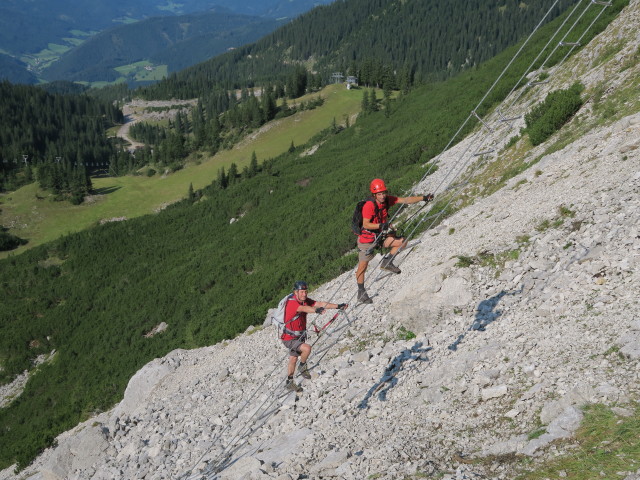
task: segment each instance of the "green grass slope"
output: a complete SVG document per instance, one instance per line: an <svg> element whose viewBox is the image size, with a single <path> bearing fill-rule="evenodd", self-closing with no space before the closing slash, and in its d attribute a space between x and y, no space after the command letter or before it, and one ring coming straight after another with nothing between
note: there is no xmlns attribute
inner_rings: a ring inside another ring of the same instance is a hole
<svg viewBox="0 0 640 480"><path fill-rule="evenodd" d="M90 228L0 261L0 296L5 299L0 315L0 381L6 382L28 367L37 355L57 350L52 360L38 367L21 396L0 412L0 469L17 462L23 466L60 433L97 411L107 409L120 399L130 376L149 360L176 348L190 348L217 342L243 331L248 325L261 323L265 314L298 278L315 285L353 267L356 260L351 252L356 241L348 226L354 203L366 195L370 178L385 177L392 192L400 192L424 174L424 162L440 151L513 55L511 50L480 67L444 83L428 85L395 102L388 116L381 112L364 117L353 126L337 133L332 128L310 139L308 145L323 144L314 155L301 155L302 147L265 164L258 175L232 184L227 188L207 187L198 201L182 201L155 215L147 215L127 221ZM484 108L503 97L550 32L547 27L513 68L514 76L506 76ZM169 326L165 332L148 339L143 335L163 320ZM600 28L618 12L625 2L619 2L601 18Z"/></svg>

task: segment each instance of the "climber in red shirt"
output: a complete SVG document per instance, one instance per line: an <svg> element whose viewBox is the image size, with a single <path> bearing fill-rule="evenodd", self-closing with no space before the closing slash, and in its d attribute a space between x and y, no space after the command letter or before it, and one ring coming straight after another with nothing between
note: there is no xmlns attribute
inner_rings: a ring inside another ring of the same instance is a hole
<svg viewBox="0 0 640 480"><path fill-rule="evenodd" d="M364 284L366 271L369 263L374 257L374 248L378 242L382 247L391 249L381 262L380 268L397 274L402 273L400 269L393 264L393 258L400 248L406 246L406 240L401 237L397 237L392 225L388 221L388 209L397 203L404 204L412 204L422 201L429 201L433 199L433 194L405 197L399 197L388 195L386 185L382 179L374 179L370 185L370 190L373 195L373 199L366 202L362 209L362 232L358 238L359 260L356 272L356 279L358 287L358 294L357 299L359 303L373 303L367 293Z"/></svg>
<svg viewBox="0 0 640 480"><path fill-rule="evenodd" d="M346 303L338 304L316 301L307 297L307 284L303 281L295 281L293 293L289 298L285 307L284 320L284 327L281 338L282 342L289 351L289 360L287 374L286 388L291 391L299 392L303 389L293 381L296 364L300 356L300 363L298 369L301 376L306 379L311 378L306 362L311 352L311 345L305 343L307 334L307 313L322 314L325 309L339 309L343 310L347 307Z"/></svg>

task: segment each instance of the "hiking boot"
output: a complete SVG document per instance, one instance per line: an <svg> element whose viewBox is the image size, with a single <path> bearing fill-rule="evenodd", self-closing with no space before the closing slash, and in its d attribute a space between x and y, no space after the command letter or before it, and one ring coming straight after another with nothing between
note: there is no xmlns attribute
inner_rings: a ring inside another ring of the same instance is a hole
<svg viewBox="0 0 640 480"><path fill-rule="evenodd" d="M401 270L397 267L393 263L392 257L388 259L383 259L380 265L380 269L388 271L397 274L401 274Z"/></svg>
<svg viewBox="0 0 640 480"><path fill-rule="evenodd" d="M291 379L287 379L286 381L285 388L287 391L294 392L298 393L303 391L303 388L292 380Z"/></svg>
<svg viewBox="0 0 640 480"><path fill-rule="evenodd" d="M306 379L311 379L311 375L309 371L308 370L306 362L303 366L301 363L298 367L298 370L301 376Z"/></svg>
<svg viewBox="0 0 640 480"><path fill-rule="evenodd" d="M358 291L357 300L358 303L365 304L369 304L373 303L372 299L370 298L365 290L360 290L362 291Z"/></svg>

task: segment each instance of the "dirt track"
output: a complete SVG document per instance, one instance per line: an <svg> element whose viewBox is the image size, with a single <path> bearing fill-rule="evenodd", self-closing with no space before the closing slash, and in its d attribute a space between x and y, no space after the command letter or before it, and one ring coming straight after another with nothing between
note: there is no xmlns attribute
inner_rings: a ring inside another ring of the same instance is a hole
<svg viewBox="0 0 640 480"><path fill-rule="evenodd" d="M136 99L131 102L124 105L122 109L124 116L125 122L119 129L116 136L121 138L130 144L129 151L132 151L138 148L142 148L144 144L133 140L129 135L130 127L136 123L143 121L149 121L156 122L167 119L173 119L178 111L188 111L193 106L197 105L197 99L185 100L157 101L147 101ZM171 107L173 106L177 107L171 109L160 111L147 111L151 107ZM188 103L189 108L185 107Z"/></svg>

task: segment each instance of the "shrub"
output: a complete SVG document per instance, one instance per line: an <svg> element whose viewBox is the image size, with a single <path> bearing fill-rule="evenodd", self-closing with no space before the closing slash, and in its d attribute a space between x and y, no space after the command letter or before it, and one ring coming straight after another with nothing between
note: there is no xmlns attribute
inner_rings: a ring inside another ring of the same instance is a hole
<svg viewBox="0 0 640 480"><path fill-rule="evenodd" d="M465 268L470 266L474 264L475 263L473 258L468 256L460 255L459 257L458 255L458 260L455 265L456 267L461 268Z"/></svg>
<svg viewBox="0 0 640 480"><path fill-rule="evenodd" d="M16 248L21 245L27 244L27 241L9 233L8 232L0 231L0 251L5 251L12 250Z"/></svg>
<svg viewBox="0 0 640 480"><path fill-rule="evenodd" d="M397 339L400 340L410 340L416 338L416 337L415 333L407 329L403 326L398 327L397 335Z"/></svg>
<svg viewBox="0 0 640 480"><path fill-rule="evenodd" d="M515 135L510 138L505 147L505 148L509 148L516 144L520 138L520 136L519 135Z"/></svg>
<svg viewBox="0 0 640 480"><path fill-rule="evenodd" d="M578 110L582 106L583 102L580 95L584 88L582 84L576 83L568 89L554 91L548 94L544 101L533 108L530 112L525 115L526 128L524 131L529 134L532 145L536 146L542 143L562 127Z"/></svg>
<svg viewBox="0 0 640 480"><path fill-rule="evenodd" d="M83 203L84 199L84 194L76 192L72 195L70 199L70 203L73 205L79 205Z"/></svg>

